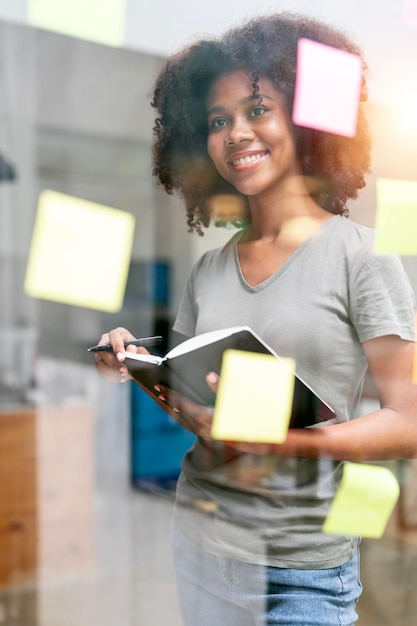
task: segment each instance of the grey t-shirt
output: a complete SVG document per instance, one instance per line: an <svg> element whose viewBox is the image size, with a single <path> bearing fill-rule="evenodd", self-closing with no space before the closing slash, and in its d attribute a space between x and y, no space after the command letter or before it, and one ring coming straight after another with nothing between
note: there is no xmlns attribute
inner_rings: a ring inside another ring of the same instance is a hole
<svg viewBox="0 0 417 626"><path fill-rule="evenodd" d="M334 216L298 248L282 267L266 280L254 287L247 284L240 269L236 246L241 236L239 231L224 248L210 251L203 255L192 270L174 327L177 332L191 336L212 330L241 325L248 325L281 356L295 358L297 374L335 411L340 421L354 418L358 406L367 364L361 342L384 335L394 334L410 341L414 340L414 294L400 261L396 256L373 256L373 231L340 216ZM277 567L312 568L334 567L346 561L354 551L358 539L352 537L322 534L321 528L340 480L342 465L327 459L290 458L244 454L230 459L222 446L218 445L215 452L206 448L202 439L184 457L182 473L178 482L176 515L184 529L205 545L213 553Z"/></svg>

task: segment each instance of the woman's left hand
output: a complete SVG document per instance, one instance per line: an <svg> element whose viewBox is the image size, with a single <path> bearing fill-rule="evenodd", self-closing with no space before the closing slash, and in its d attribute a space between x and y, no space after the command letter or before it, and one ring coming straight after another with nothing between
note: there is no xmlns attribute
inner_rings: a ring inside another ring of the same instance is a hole
<svg viewBox="0 0 417 626"><path fill-rule="evenodd" d="M168 388L161 386L155 387L159 394L159 400L166 404L172 417L181 425L187 429L192 431L198 436L206 440L211 441L211 428L213 416L213 408L203 406L193 402L182 395ZM208 386L216 393L217 391L219 376L211 371L206 378Z"/></svg>
<svg viewBox="0 0 417 626"><path fill-rule="evenodd" d="M206 441L215 441L222 444L227 447L233 449L238 453L250 453L258 455L277 454L281 446L268 443L259 443L239 441L222 441L213 439L211 432L214 410L213 408L205 407L197 404L191 401L184 396L172 390L165 387L159 386L159 400L165 403L169 407L171 416L181 425ZM217 392L219 381L219 376L213 372L210 372L206 379L209 386L213 392Z"/></svg>

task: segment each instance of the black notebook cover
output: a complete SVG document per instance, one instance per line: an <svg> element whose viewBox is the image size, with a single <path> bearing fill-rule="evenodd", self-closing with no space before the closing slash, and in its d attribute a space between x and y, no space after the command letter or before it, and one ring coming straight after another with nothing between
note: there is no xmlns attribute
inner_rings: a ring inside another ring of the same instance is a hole
<svg viewBox="0 0 417 626"><path fill-rule="evenodd" d="M241 350L278 356L267 344L248 327L238 327L208 333L189 339L172 350L164 357L141 355L127 353L125 363L130 373L137 383L146 391L165 409L167 405L159 400L159 394L155 389L155 385L168 387L196 403L205 406L214 406L215 394L209 387L205 379L206 375L212 371L220 373L223 354L228 349ZM293 405L289 428L302 428L336 418L334 411L310 389L308 385L295 375Z"/></svg>

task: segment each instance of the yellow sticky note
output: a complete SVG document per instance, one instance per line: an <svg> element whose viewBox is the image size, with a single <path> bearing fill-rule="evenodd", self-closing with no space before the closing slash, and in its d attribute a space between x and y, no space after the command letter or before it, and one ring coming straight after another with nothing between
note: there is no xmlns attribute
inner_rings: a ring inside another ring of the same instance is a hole
<svg viewBox="0 0 417 626"><path fill-rule="evenodd" d="M115 313L122 308L132 249L135 221L133 214L53 191L47 190L40 195L25 278L24 289L27 294L33 297L79 306Z"/></svg>
<svg viewBox="0 0 417 626"><path fill-rule="evenodd" d="M390 470L380 466L345 462L342 480L331 506L329 513L323 526L323 532L331 534L351 535L374 538L378 538L383 535L388 521L397 501L400 491L398 481Z"/></svg>
<svg viewBox="0 0 417 626"><path fill-rule="evenodd" d="M125 37L126 1L127 0L29 0L28 11L28 22L35 26L103 44L111 46L123 46Z"/></svg>
<svg viewBox="0 0 417 626"><path fill-rule="evenodd" d="M283 442L287 435L291 414L294 391L294 376L295 362L290 359L279 359L275 356L236 350L227 350L223 356L219 387L216 399L211 433L214 439L254 442L275 443Z"/></svg>
<svg viewBox="0 0 417 626"><path fill-rule="evenodd" d="M356 132L358 113L362 83L362 62L358 56L336 48L303 38L299 39L297 53L297 72L292 119L295 124L328 132L350 137L354 136Z"/></svg>
<svg viewBox="0 0 417 626"><path fill-rule="evenodd" d="M417 182L413 181L379 178L376 183L377 199L377 209L375 223L376 235L375 233L374 253L381 255L386 254L417 255Z"/></svg>

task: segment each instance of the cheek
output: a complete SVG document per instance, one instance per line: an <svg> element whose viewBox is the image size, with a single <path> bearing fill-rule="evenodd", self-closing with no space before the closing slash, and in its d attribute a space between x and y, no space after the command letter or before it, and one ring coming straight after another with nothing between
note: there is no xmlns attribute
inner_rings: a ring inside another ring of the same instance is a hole
<svg viewBox="0 0 417 626"><path fill-rule="evenodd" d="M207 151L209 156L218 172L222 175L222 167L224 167L224 162L222 156L223 152L221 147L217 141L210 141L210 138L207 143Z"/></svg>
<svg viewBox="0 0 417 626"><path fill-rule="evenodd" d="M215 143L212 139L208 138L207 145L207 150L209 157L213 160L214 160L215 152Z"/></svg>
<svg viewBox="0 0 417 626"><path fill-rule="evenodd" d="M224 146L224 137L220 133L216 133L208 136L207 143L207 150L209 155L213 160L221 158L223 154Z"/></svg>

